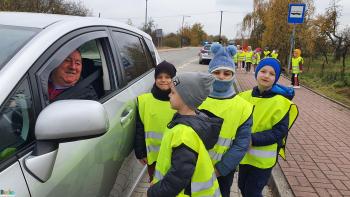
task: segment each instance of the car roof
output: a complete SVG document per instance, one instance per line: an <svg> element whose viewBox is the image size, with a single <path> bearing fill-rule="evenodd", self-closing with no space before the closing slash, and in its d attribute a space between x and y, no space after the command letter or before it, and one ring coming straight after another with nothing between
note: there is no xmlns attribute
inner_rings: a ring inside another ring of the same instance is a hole
<svg viewBox="0 0 350 197"><path fill-rule="evenodd" d="M94 17L88 17L74 16L54 14L39 13L17 12L0 12L0 25L7 25L25 27L37 28L44 29L50 26L59 22L62 26L63 25L70 22L75 21L75 28L81 27L85 27L95 25L102 25L118 27L129 30L133 31L146 37L150 39L150 36L142 31L134 27L116 21L111 19L106 19Z"/></svg>

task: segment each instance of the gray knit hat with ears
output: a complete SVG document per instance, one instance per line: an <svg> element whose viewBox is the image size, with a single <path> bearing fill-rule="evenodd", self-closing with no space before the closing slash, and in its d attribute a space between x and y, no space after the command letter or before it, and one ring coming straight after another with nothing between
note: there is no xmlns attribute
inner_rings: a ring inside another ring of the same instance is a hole
<svg viewBox="0 0 350 197"><path fill-rule="evenodd" d="M185 104L192 109L195 109L202 104L202 103L208 96L212 89L212 83L214 82L215 78L215 77L210 74L199 72L183 72L185 73L180 73L176 75L173 79L173 82L176 90L181 97Z"/></svg>

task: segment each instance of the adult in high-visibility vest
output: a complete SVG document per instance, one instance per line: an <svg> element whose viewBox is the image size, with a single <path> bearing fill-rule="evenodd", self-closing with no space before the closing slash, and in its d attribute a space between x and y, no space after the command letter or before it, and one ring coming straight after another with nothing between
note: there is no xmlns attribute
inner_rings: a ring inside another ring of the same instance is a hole
<svg viewBox="0 0 350 197"><path fill-rule="evenodd" d="M299 83L299 74L302 73L302 70L304 62L303 58L301 56L301 50L299 49L295 49L293 53L293 55L291 63L291 71L292 75L291 80L291 85L295 88L300 88Z"/></svg>
<svg viewBox="0 0 350 197"><path fill-rule="evenodd" d="M220 130L223 120L208 111L198 111L197 108L204 100L209 95L214 77L208 74L197 72L180 73L173 78L173 83L171 87L170 99L171 107L177 111L164 135L157 160L155 175L151 186L147 192L147 196L151 197L164 196L217 196L221 196L219 186L212 163L210 161L208 150L212 148L218 139Z"/></svg>
<svg viewBox="0 0 350 197"><path fill-rule="evenodd" d="M245 53L242 47L238 45L237 46L237 50L238 48L237 54L238 64L238 68L239 70L243 70L244 66L245 57Z"/></svg>
<svg viewBox="0 0 350 197"><path fill-rule="evenodd" d="M176 68L170 63L163 61L155 67L155 82L150 93L146 93L138 96L138 111L136 121L136 131L134 143L134 147L136 158L144 165L148 165L148 172L151 182L153 177L154 171L163 134L167 125L171 120L176 111L171 108L169 98L171 79L176 75Z"/></svg>
<svg viewBox="0 0 350 197"><path fill-rule="evenodd" d="M277 49L276 49L272 51L271 56L273 58L278 59L278 54L279 56L278 51Z"/></svg>
<svg viewBox="0 0 350 197"><path fill-rule="evenodd" d="M262 55L264 56L261 58L271 57L271 52L268 47L265 47Z"/></svg>
<svg viewBox="0 0 350 197"><path fill-rule="evenodd" d="M235 171L239 163L244 156L249 147L250 141L252 118L251 116L253 108L251 104L236 94L236 93L233 87L234 79L235 66L230 57L236 52L235 46L229 46L225 48L218 44L216 44L211 47L213 54L215 54L209 65L208 71L216 78L213 84L213 89L209 96L199 108L207 110L224 119L224 122L221 128L219 139L214 147L209 152L212 161L215 167L218 178L221 193L223 197L230 197L230 189L232 185Z"/></svg>
<svg viewBox="0 0 350 197"><path fill-rule="evenodd" d="M294 96L294 89L277 84L281 71L280 62L273 58L263 58L257 67L255 75L258 85L251 90L238 94L242 97L254 105L252 133L252 138L251 145L247 153L241 162L239 168L239 172L238 185L243 196L262 196L261 192L268 181L271 174L272 168L276 165L278 153L285 159L285 149L288 132L297 118L298 112L297 106L291 100Z"/></svg>
<svg viewBox="0 0 350 197"><path fill-rule="evenodd" d="M251 46L248 46L248 49L246 53L245 54L245 65L246 63L245 68L246 72L250 72L251 68L253 53Z"/></svg>
<svg viewBox="0 0 350 197"><path fill-rule="evenodd" d="M253 59L253 63L252 61L253 67L253 73L255 73L256 66L259 64L261 57L260 59L261 55L261 48L257 48L254 50Z"/></svg>

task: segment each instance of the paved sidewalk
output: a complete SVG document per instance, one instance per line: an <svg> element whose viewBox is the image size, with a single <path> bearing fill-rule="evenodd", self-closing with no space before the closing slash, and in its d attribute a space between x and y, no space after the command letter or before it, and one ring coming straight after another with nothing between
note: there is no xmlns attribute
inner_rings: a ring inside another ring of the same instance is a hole
<svg viewBox="0 0 350 197"><path fill-rule="evenodd" d="M136 187L134 192L131 197L147 197L147 190L149 186L147 173L145 173L145 174L140 182L137 187ZM233 197L240 197L242 196L238 191L237 179L238 173L235 173L234 183L233 184L231 188L231 192L230 196ZM267 187L265 187L263 191L263 193L264 197L272 197L272 193L270 189Z"/></svg>
<svg viewBox="0 0 350 197"><path fill-rule="evenodd" d="M279 158L279 163L295 196L303 196L307 197L318 196L350 196L350 110L304 88L296 89L296 95L292 102L297 104L299 111L298 119L289 133L287 144L287 162ZM253 73L247 73L237 72L237 79L239 84L243 90L251 89L256 83ZM289 81L282 77L279 79L280 84L289 85Z"/></svg>

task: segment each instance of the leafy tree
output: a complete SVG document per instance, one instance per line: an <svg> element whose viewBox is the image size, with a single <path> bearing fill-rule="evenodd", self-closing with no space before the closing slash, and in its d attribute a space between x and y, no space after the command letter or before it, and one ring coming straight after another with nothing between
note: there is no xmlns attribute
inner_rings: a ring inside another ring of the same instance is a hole
<svg viewBox="0 0 350 197"><path fill-rule="evenodd" d="M180 45L180 36L174 33L171 33L167 35L163 38L163 42L164 46L172 47L176 48L174 47L179 47Z"/></svg>
<svg viewBox="0 0 350 197"><path fill-rule="evenodd" d="M207 35L203 29L203 25L199 23L196 23L192 25L191 30L191 36L190 40L191 46L199 46L202 41L207 40Z"/></svg>
<svg viewBox="0 0 350 197"><path fill-rule="evenodd" d="M24 0L26 1L20 0L0 0L0 11L7 11L30 12L47 13L56 14L60 14L73 15L84 16L91 15L91 11L84 6L82 2L82 1L77 2L62 0Z"/></svg>

